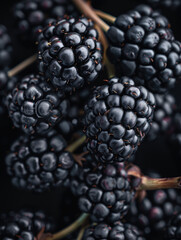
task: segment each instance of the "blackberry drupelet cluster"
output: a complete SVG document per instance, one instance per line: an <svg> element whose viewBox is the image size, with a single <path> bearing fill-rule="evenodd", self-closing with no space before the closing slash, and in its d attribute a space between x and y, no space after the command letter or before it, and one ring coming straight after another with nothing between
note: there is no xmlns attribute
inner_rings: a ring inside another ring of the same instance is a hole
<svg viewBox="0 0 181 240"><path fill-rule="evenodd" d="M27 41L31 41L35 40L34 38L34 34L37 30L42 28L45 24L53 21L56 19L62 18L65 15L70 15L77 16L78 14L75 7L70 0L22 0L22 1L18 3L14 6L14 10L13 13L16 23L18 30L18 32L22 39Z"/></svg>
<svg viewBox="0 0 181 240"><path fill-rule="evenodd" d="M160 9L164 8L168 8L171 9L169 8L173 9L171 8L175 9L181 6L181 1L179 0L147 0L147 3L151 5L152 7L157 8L162 8Z"/></svg>
<svg viewBox="0 0 181 240"><path fill-rule="evenodd" d="M181 196L178 191L174 189L170 189L168 190L158 190L153 192L149 192L145 198L143 200L139 201L139 199L132 203L127 218L130 223L135 224L146 234L148 235L151 233L157 234L158 235L163 236L163 231L167 224L173 213L181 210L180 201L181 203Z"/></svg>
<svg viewBox="0 0 181 240"><path fill-rule="evenodd" d="M70 185L71 185L71 189L74 195L78 196L79 200L78 203L80 210L85 213L89 213L90 217L93 222L100 222L105 221L111 223L115 222L119 220L128 212L129 206L132 201L134 197L134 191L130 183L123 163L109 164L105 166L93 167L94 161L93 158L91 163L83 168L79 168L78 174L72 178Z"/></svg>
<svg viewBox="0 0 181 240"><path fill-rule="evenodd" d="M100 86L95 89L92 96L85 107L85 115L84 120L85 132L88 139L87 142L87 149L96 157L97 161L105 163L128 160L132 157L145 136L149 131L151 122L153 115L153 111L155 104L155 100L154 95L142 86L136 87L134 81L126 76L121 78L113 78L108 81L106 85Z"/></svg>
<svg viewBox="0 0 181 240"><path fill-rule="evenodd" d="M45 233L54 232L55 228L55 224L53 220L49 217L46 216L44 212L40 211L36 211L34 212L27 210L22 210L18 212L10 212L7 214L1 214L0 217L0 236L1 240L17 240L22 239L31 240L35 240L37 236L42 229L43 228L45 228Z"/></svg>
<svg viewBox="0 0 181 240"><path fill-rule="evenodd" d="M145 240L144 236L143 235L138 229L138 228L133 225L125 223L117 222L112 225L109 225L105 223L101 223L96 225L92 225L86 229L83 238L83 240L120 240Z"/></svg>
<svg viewBox="0 0 181 240"><path fill-rule="evenodd" d="M177 212L179 213L174 213L172 218L170 220L166 228L165 233L165 238L163 239L168 240L180 240L181 238L181 212Z"/></svg>
<svg viewBox="0 0 181 240"><path fill-rule="evenodd" d="M167 134L166 133L170 127L172 122L172 118L176 110L176 105L175 98L170 94L163 94L165 95L158 94L153 95L155 96L156 106L153 119L150 130L147 136L147 140L152 141L157 139L159 135L163 134Z"/></svg>
<svg viewBox="0 0 181 240"><path fill-rule="evenodd" d="M40 73L44 75L46 80L50 80L56 89L57 88L62 89L67 92L71 92L76 89L80 88L87 83L93 82L97 77L102 68L102 45L97 41L98 37L98 33L93 26L93 22L83 17L78 19L68 17L61 20L56 23L53 23L48 26L40 33L38 38L39 60L39 69Z"/></svg>
<svg viewBox="0 0 181 240"><path fill-rule="evenodd" d="M60 186L69 176L71 170L75 167L73 155L65 150L67 143L63 137L54 130L50 130L46 135L46 137L28 137L27 135L21 136L13 143L11 147L10 152L7 156L5 161L8 175L10 175L12 184L19 189L37 192L42 192Z"/></svg>
<svg viewBox="0 0 181 240"><path fill-rule="evenodd" d="M44 134L60 121L62 117L62 111L61 106L63 95L60 91L55 90L51 85L44 80L44 78L38 75L29 75L24 77L8 97L8 107L9 115L12 120L15 127L20 128L27 134L31 135L34 134Z"/></svg>
<svg viewBox="0 0 181 240"><path fill-rule="evenodd" d="M0 25L0 69L2 69L10 65L12 58L12 48L11 39L9 35L5 26L4 25ZM0 90L1 88L1 81L0 83Z"/></svg>
<svg viewBox="0 0 181 240"><path fill-rule="evenodd" d="M174 39L168 20L158 12L154 11L148 6L144 5L139 5L134 10L119 16L116 20L113 26L110 27L107 34L110 40L111 45L108 50L108 55L111 61L115 64L122 74L129 76L135 76L138 84L147 86L152 91L156 93L163 93L174 86L177 78L181 77L181 44Z"/></svg>

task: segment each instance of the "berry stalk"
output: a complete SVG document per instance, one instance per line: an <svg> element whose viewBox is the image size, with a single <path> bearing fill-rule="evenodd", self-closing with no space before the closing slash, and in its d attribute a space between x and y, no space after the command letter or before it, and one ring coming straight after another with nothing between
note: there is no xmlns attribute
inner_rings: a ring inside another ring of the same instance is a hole
<svg viewBox="0 0 181 240"><path fill-rule="evenodd" d="M80 11L88 17L90 18L96 23L106 32L109 30L109 25L105 23L102 19L97 16L93 9L88 3L84 2L84 0L72 0Z"/></svg>
<svg viewBox="0 0 181 240"><path fill-rule="evenodd" d="M81 228L77 238L77 240L82 240L85 230L89 225L84 225L86 226L82 226L82 228Z"/></svg>
<svg viewBox="0 0 181 240"><path fill-rule="evenodd" d="M58 232L51 237L49 237L45 240L56 240L61 239L75 231L77 229L85 223L89 216L88 214L82 214L76 221L69 226L62 230L63 231Z"/></svg>
<svg viewBox="0 0 181 240"><path fill-rule="evenodd" d="M86 138L86 136L84 135L81 137L66 148L66 152L67 151L72 153L73 152L85 142Z"/></svg>
<svg viewBox="0 0 181 240"><path fill-rule="evenodd" d="M16 75L27 67L34 63L36 61L37 57L36 53L35 55L32 56L28 58L16 66L12 69L8 71L8 77L12 77Z"/></svg>
<svg viewBox="0 0 181 240"><path fill-rule="evenodd" d="M116 18L113 16L100 10L94 10L97 15L107 21L113 24L115 22Z"/></svg>

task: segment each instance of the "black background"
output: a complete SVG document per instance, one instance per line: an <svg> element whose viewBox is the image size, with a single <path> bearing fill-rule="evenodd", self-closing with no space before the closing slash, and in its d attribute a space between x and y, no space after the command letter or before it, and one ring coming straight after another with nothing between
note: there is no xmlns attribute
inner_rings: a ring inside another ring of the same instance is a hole
<svg viewBox="0 0 181 240"><path fill-rule="evenodd" d="M32 207L44 209L57 218L60 216L64 202L62 190L59 189L55 191L39 195L19 191L11 186L8 176L6 174L3 162L5 154L6 153L13 139L19 135L18 130L13 129L10 120L1 118L0 121L0 183L0 212L11 210L15 210L26 207ZM150 169L155 169L164 176L172 176L181 175L180 166L180 160L170 150L169 146L165 142L163 138L159 138L158 140L152 143L143 143L137 154L137 163L142 167L143 171ZM21 43L16 36L16 32L13 25L12 8L13 4L17 1L11 0L1 0L0 13L0 24L4 24L9 30L9 32L13 40L14 53L13 66L27 57L33 54L33 49L27 47L22 44ZM116 16L129 10L137 4L135 0L99 0L95 1L95 7ZM174 13L170 9L164 12L170 21L177 40L181 40L180 20L181 20L180 10L178 8ZM180 99L181 85L178 81L176 88L172 91L177 100L177 104L180 104ZM30 71L28 69L22 74L26 74ZM72 212L74 207L72 204Z"/></svg>

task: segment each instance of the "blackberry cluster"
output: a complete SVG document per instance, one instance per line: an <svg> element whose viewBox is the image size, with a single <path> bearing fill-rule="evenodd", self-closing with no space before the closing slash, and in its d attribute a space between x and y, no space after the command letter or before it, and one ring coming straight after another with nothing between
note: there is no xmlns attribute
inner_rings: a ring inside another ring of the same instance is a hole
<svg viewBox="0 0 181 240"><path fill-rule="evenodd" d="M156 93L163 93L174 86L177 78L181 77L181 43L175 40L171 30L168 20L158 12L154 11L148 6L144 5L139 5L134 10L119 16L116 20L113 26L110 27L107 34L110 40L111 45L108 50L108 55L111 61L119 68L121 73L127 76L134 76L138 84L147 86L152 91Z"/></svg>
<svg viewBox="0 0 181 240"><path fill-rule="evenodd" d="M43 229L41 228L45 228L45 233L52 232L54 232L55 228L55 226L54 221L50 218L46 216L44 212L40 211L33 212L28 210L22 210L18 212L10 212L7 214L1 214L0 217L0 236L1 240L17 240L22 239L31 240L35 240L38 233Z"/></svg>
<svg viewBox="0 0 181 240"><path fill-rule="evenodd" d="M181 6L181 1L179 0L147 0L147 3L151 5L152 7L157 8L170 8L168 9L172 8L175 9Z"/></svg>
<svg viewBox="0 0 181 240"><path fill-rule="evenodd" d="M173 115L176 109L176 107L175 98L170 94L163 94L165 95L158 94L153 95L155 96L156 106L153 119L150 130L147 136L147 140L152 141L156 139L157 139L160 134L165 134L171 126L172 120Z"/></svg>
<svg viewBox="0 0 181 240"><path fill-rule="evenodd" d="M97 77L102 68L102 48L101 43L97 41L98 37L98 33L93 26L93 22L83 17L78 19L72 18L67 17L55 23L53 23L48 26L40 33L38 38L39 60L39 69L40 73L44 75L46 79L51 81L55 88L63 89L63 91L70 92L76 89L80 88L87 83L93 82Z"/></svg>
<svg viewBox="0 0 181 240"><path fill-rule="evenodd" d="M157 235L163 236L163 231L172 215L174 212L178 212L181 208L180 204L181 200L181 196L178 191L177 191L173 189L168 189L170 190L159 190L152 192L148 193L147 197L140 201L138 200L134 201L131 206L129 212L127 220L133 224L137 224L142 231L146 234L157 233Z"/></svg>
<svg viewBox="0 0 181 240"><path fill-rule="evenodd" d="M14 10L13 12L19 34L23 40L30 41L31 39L31 41L35 40L34 37L34 33L40 29L47 23L54 21L56 19L62 18L65 15L71 15L75 16L79 15L75 8L71 1L72 0L22 0L22 1L18 3L14 6Z"/></svg>
<svg viewBox="0 0 181 240"><path fill-rule="evenodd" d="M2 69L10 65L12 58L12 48L11 39L9 35L5 26L4 25L0 25L0 69ZM0 83L0 90L1 88L1 81Z"/></svg>
<svg viewBox="0 0 181 240"><path fill-rule="evenodd" d="M71 189L74 195L79 196L79 202L78 202L80 210L85 213L90 213L92 221L96 222L100 222L105 221L111 223L119 220L127 213L129 206L132 201L134 197L134 191L131 186L128 178L127 173L124 167L124 163L117 163L111 165L109 164L104 167L102 166L97 167L90 166L86 166L78 172L77 176L74 176L71 181ZM93 158L91 164L93 164L94 160Z"/></svg>
<svg viewBox="0 0 181 240"><path fill-rule="evenodd" d="M174 213L173 217L170 220L166 228L165 233L165 239L170 240L180 240L181 238L181 212L177 213Z"/></svg>
<svg viewBox="0 0 181 240"><path fill-rule="evenodd" d="M83 238L83 240L134 240L145 240L142 233L133 225L125 223L117 222L111 226L105 223L101 223L96 225L92 225L86 229Z"/></svg>
<svg viewBox="0 0 181 240"><path fill-rule="evenodd" d="M60 91L59 92L53 89L51 85L44 80L44 78L38 75L29 75L24 77L8 97L8 107L9 115L12 120L15 127L20 128L27 134L41 134L45 133L49 130L56 124L59 122L62 117L62 109L61 105L63 97L63 93L62 95Z"/></svg>
<svg viewBox="0 0 181 240"><path fill-rule="evenodd" d="M134 81L126 76L121 78L113 78L108 81L106 85L100 86L95 89L92 96L85 107L85 115L84 120L85 132L88 139L87 142L87 148L96 158L100 162L111 162L129 160L134 154L147 133L150 131L150 125L153 115L153 111L155 104L155 99L152 93L142 86L136 87Z"/></svg>
<svg viewBox="0 0 181 240"><path fill-rule="evenodd" d="M16 187L20 189L37 192L42 192L60 186L69 176L70 172L74 167L75 164L73 156L65 150L67 143L63 137L54 130L48 132L45 137L29 137L25 135L20 136L11 146L10 152L7 156L5 161L8 175L10 175L12 184Z"/></svg>

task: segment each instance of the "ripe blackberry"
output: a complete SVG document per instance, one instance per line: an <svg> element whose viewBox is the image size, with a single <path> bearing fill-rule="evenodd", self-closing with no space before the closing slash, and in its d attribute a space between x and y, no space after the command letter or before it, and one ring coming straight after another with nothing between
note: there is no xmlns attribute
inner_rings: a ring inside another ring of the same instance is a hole
<svg viewBox="0 0 181 240"><path fill-rule="evenodd" d="M165 233L165 239L170 240L180 240L181 238L181 212L177 213L173 213L173 217L170 220L166 228Z"/></svg>
<svg viewBox="0 0 181 240"><path fill-rule="evenodd" d="M97 41L98 37L98 33L93 26L93 22L84 17L77 19L68 17L61 20L56 23L51 24L43 30L40 34L38 39L39 59L39 69L40 73L44 75L46 79L50 79L51 82L54 86L56 88L62 89L67 92L70 92L83 86L84 84L93 82L98 76L98 74L102 68L102 48L101 44Z"/></svg>
<svg viewBox="0 0 181 240"><path fill-rule="evenodd" d="M139 228L147 234L154 233L158 235L163 236L163 231L168 221L174 212L178 212L181 208L180 204L181 200L181 195L177 191L173 189L168 189L170 190L159 190L151 192L148 193L146 197L142 200L137 200L133 202L131 206L127 217L128 221L132 223L132 224L136 224Z"/></svg>
<svg viewBox="0 0 181 240"><path fill-rule="evenodd" d="M144 236L143 235L138 229L136 226L130 224L118 222L117 222L112 225L108 225L107 223L101 223L96 225L92 225L86 229L84 233L83 240L109 240L133 240L145 240Z"/></svg>
<svg viewBox="0 0 181 240"><path fill-rule="evenodd" d="M8 97L8 107L9 115L11 118L15 127L20 128L27 134L42 134L46 132L59 122L62 116L62 112L61 105L63 95L58 91L54 90L51 85L44 80L44 78L38 75L29 75L24 77Z"/></svg>
<svg viewBox="0 0 181 240"><path fill-rule="evenodd" d="M69 176L70 170L72 170L75 164L72 154L65 150L67 143L63 137L54 130L52 130L44 137L28 137L27 135L21 136L13 143L11 147L10 152L7 156L5 161L7 169L7 173L11 176L11 181L14 186L20 189L32 191L37 192L41 192L60 186Z"/></svg>
<svg viewBox="0 0 181 240"><path fill-rule="evenodd" d="M147 0L147 3L151 5L152 7L157 8L170 8L168 9L172 8L175 9L181 6L181 1L179 0Z"/></svg>
<svg viewBox="0 0 181 240"><path fill-rule="evenodd" d="M165 134L168 130L171 125L173 115L176 109L176 105L174 97L170 94L160 95L162 94L155 94L154 97L155 95L156 106L153 119L150 130L147 136L147 140L152 141L156 139L161 134Z"/></svg>
<svg viewBox="0 0 181 240"><path fill-rule="evenodd" d="M155 103L155 99L152 93L142 86L136 87L134 81L127 77L122 77L120 78L113 78L108 81L106 85L100 86L95 89L92 96L85 107L85 115L84 120L85 132L88 139L87 142L87 147L90 152L95 155L97 161L106 162L106 163L111 162L129 160L134 154L150 128L150 123L153 116L153 110Z"/></svg>
<svg viewBox="0 0 181 240"><path fill-rule="evenodd" d="M9 66L11 62L12 58L12 50L11 39L9 35L5 26L4 25L0 25L0 69L4 69L2 68ZM0 83L0 90L1 88L1 81Z"/></svg>
<svg viewBox="0 0 181 240"><path fill-rule="evenodd" d="M148 6L144 5L140 5L133 10L116 18L113 26L111 26L107 33L111 43L111 45L108 50L108 55L111 61L115 64L122 74L129 76L134 76L138 84L147 86L152 91L156 93L163 93L174 86L176 79L181 76L181 43L175 40L170 27L168 20L158 12L154 11Z"/></svg>
<svg viewBox="0 0 181 240"><path fill-rule="evenodd" d="M1 240L17 240L22 239L31 240L35 240L37 236L42 229L43 228L45 228L45 233L52 233L55 229L55 225L52 219L46 216L44 212L40 211L33 212L28 210L22 210L18 212L10 212L7 214L1 214L0 217L0 236Z"/></svg>
<svg viewBox="0 0 181 240"><path fill-rule="evenodd" d="M78 196L79 198L78 204L81 211L85 213L89 213L92 221L97 222L105 221L112 223L121 219L127 212L130 204L133 199L134 195L134 191L132 189L124 167L124 163L109 164L105 167L101 166L93 168L92 164L94 163L94 160L89 156L92 160L88 160L92 163L90 165L84 166L84 168L79 168L78 174L72 178L71 183L71 189L74 195Z"/></svg>
<svg viewBox="0 0 181 240"><path fill-rule="evenodd" d="M14 8L13 14L15 19L19 34L23 40L30 41L35 40L34 38L33 40L34 32L37 29L43 27L41 26L46 24L47 19L57 19L62 18L65 14L68 15L72 15L77 16L78 14L74 6L70 0L23 0L15 5Z"/></svg>

